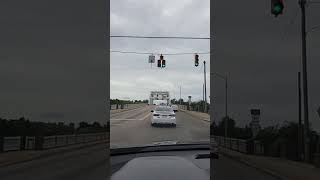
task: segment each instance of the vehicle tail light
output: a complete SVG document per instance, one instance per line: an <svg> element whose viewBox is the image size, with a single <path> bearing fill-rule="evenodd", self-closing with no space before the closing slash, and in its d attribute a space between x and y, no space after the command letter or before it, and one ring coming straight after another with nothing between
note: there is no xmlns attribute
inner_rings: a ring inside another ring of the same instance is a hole
<svg viewBox="0 0 320 180"><path fill-rule="evenodd" d="M153 116L159 116L159 114L153 114Z"/></svg>

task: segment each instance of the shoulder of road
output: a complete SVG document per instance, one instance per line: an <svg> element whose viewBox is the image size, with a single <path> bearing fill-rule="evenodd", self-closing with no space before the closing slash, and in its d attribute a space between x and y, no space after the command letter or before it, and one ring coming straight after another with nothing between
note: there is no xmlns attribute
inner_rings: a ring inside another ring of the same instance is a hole
<svg viewBox="0 0 320 180"><path fill-rule="evenodd" d="M0 153L0 167L3 167L12 165L42 158L68 152L73 151L84 148L91 147L95 145L101 144L105 143L108 144L109 140L100 140L102 141L97 141L89 143L73 145L65 147L55 148L50 149L46 150L37 151L33 150L15 151L3 152L5 153Z"/></svg>
<svg viewBox="0 0 320 180"><path fill-rule="evenodd" d="M132 110L141 108L147 106L146 104L133 104L132 106L127 108L121 109L114 109L110 110L110 114L114 114L123 112Z"/></svg>
<svg viewBox="0 0 320 180"><path fill-rule="evenodd" d="M244 154L235 151L220 147L220 153L225 156L242 163L246 165L254 168L260 171L282 180L299 180L303 179L314 180L320 180L320 170L314 166L310 164L288 160L280 158L261 156Z"/></svg>
<svg viewBox="0 0 320 180"><path fill-rule="evenodd" d="M210 122L210 115L207 113L199 112L195 111L191 111L180 109L179 110L188 114L196 118L200 119L204 121Z"/></svg>

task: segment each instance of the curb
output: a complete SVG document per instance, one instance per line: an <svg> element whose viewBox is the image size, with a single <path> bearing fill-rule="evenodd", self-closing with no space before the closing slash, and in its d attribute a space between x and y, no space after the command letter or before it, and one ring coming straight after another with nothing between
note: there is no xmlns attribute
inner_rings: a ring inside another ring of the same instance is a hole
<svg viewBox="0 0 320 180"><path fill-rule="evenodd" d="M52 156L57 154L70 152L75 150L78 149L86 148L87 147L96 145L106 143L109 141L107 140L103 140L105 141L100 141L88 144L84 144L81 146L74 147L66 149L62 149L51 152L43 152L39 151L40 153L40 155L36 155L33 157L28 158L21 160L19 160L11 162L0 164L0 168L9 166L26 162L39 159L43 159L49 156ZM55 149L53 148L51 149L47 149L50 150ZM47 150L43 150L41 151L45 151ZM62 146L61 148L63 148Z"/></svg>
<svg viewBox="0 0 320 180"><path fill-rule="evenodd" d="M198 118L200 117L193 114L188 112L188 110L186 110L180 109L180 111L187 113L187 114L196 118ZM207 119L201 119L202 121L211 122L209 118L209 120Z"/></svg>
<svg viewBox="0 0 320 180"><path fill-rule="evenodd" d="M261 172L269 175L280 180L289 180L289 179L278 174L274 172L273 171L266 168L258 167L248 161L236 156L233 156L225 152L221 151L219 151L221 154L225 156L230 158L231 159L239 162L246 165L247 166L251 167Z"/></svg>

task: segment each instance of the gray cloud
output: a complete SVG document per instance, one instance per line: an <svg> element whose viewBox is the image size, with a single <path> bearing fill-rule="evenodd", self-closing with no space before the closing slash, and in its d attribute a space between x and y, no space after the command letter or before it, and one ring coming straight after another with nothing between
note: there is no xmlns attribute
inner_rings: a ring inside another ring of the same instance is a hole
<svg viewBox="0 0 320 180"><path fill-rule="evenodd" d="M285 7L284 14L274 18L270 11L270 0L258 1L236 1L231 3L223 0L216 0L211 10L213 14L212 22L214 39L213 48L215 52L212 60L214 71L230 73L230 111L239 124L243 125L249 122L250 118L248 109L251 104L257 104L263 106L262 125L280 124L285 120L298 122L297 73L301 69L300 20L300 10L297 1L285 1ZM318 68L320 64L317 60L319 53L316 48L319 47L320 33L314 32L308 35L308 61L310 121L314 129L320 130L320 120L316 112L316 107L319 106L319 97L320 87L318 82L320 81ZM224 113L224 89L223 82L215 78L212 80L214 88L214 97L216 97L216 119L219 120ZM307 9L307 21L308 27L319 25L317 21L320 16L318 8L311 5ZM289 25L296 13L298 13L293 24Z"/></svg>
<svg viewBox="0 0 320 180"><path fill-rule="evenodd" d="M75 122L84 121L106 123L106 117L105 100L107 96L106 89L106 63L103 50L104 44L103 36L104 32L104 4L97 1L61 1L42 1L38 0L26 1L11 1L3 0L0 6L0 21L2 25L0 31L0 51L1 56L0 67L0 80L1 86L0 103L0 117L13 117L26 116L32 120L43 121L55 121L50 117L41 115L47 112L55 112L62 115L58 121Z"/></svg>
<svg viewBox="0 0 320 180"><path fill-rule="evenodd" d="M111 1L111 35L135 35L158 36L186 36L209 37L210 33L210 10L209 5L210 1L199 2L190 0L159 1L155 0L149 1L137 1L125 0L117 1ZM194 55L172 56L164 56L167 61L167 66L164 70L156 68L154 63L152 70L148 60L148 55L123 54L111 53L111 98L122 98L130 96L133 99L147 99L151 90L168 90L173 98L179 98L180 94L179 86L182 86L182 98L187 99L189 94L196 100L202 99L203 70L201 66L194 68ZM146 39L121 39L111 38L110 42L112 50L132 51L157 53L198 52L210 52L210 42L207 40L194 40ZM200 60L206 60L207 64L207 91L209 97L210 87L210 55L200 55ZM159 59L158 55L155 60Z"/></svg>

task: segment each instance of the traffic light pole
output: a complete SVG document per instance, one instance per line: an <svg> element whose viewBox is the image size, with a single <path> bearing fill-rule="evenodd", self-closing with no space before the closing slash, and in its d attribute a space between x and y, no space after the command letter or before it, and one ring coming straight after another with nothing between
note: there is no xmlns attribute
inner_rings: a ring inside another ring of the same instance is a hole
<svg viewBox="0 0 320 180"><path fill-rule="evenodd" d="M305 157L305 161L310 161L310 146L309 127L309 121L308 102L308 93L307 74L307 66L306 62L307 58L306 53L306 19L305 10L306 0L300 0L299 5L300 3L301 11L301 28L302 48L302 63L303 83L303 88L304 116L304 147Z"/></svg>

